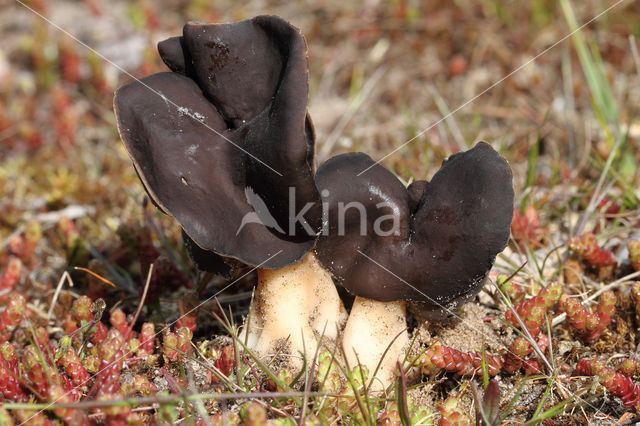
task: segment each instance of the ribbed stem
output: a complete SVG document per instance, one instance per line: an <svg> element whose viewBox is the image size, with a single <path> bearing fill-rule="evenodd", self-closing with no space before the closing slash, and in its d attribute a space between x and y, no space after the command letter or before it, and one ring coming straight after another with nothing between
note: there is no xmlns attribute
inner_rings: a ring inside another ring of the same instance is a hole
<svg viewBox="0 0 640 426"><path fill-rule="evenodd" d="M320 266L314 254L309 252L300 263L277 270L258 269L258 284L246 327L249 327L248 346L258 355L264 357L274 355L286 342L286 348L283 352L291 355L291 363L293 367L302 365L302 353L309 361L313 357L319 338L335 339L345 313L337 291L329 273Z"/></svg>
<svg viewBox="0 0 640 426"><path fill-rule="evenodd" d="M372 388L379 391L384 389L393 383L397 360L401 361L409 342L408 332L403 332L406 328L406 302L402 301L394 302L381 302L360 297L356 297L343 334L343 345L347 361L352 369L359 363L369 369L369 378L373 381ZM375 377L373 375L381 359L381 365ZM391 344L394 338L400 334L400 336ZM388 347L389 348L383 360L382 358Z"/></svg>

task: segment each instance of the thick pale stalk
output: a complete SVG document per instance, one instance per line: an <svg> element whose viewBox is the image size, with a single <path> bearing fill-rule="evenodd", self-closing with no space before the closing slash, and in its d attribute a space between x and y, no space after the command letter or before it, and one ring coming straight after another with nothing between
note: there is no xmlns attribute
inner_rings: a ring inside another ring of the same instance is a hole
<svg viewBox="0 0 640 426"><path fill-rule="evenodd" d="M258 269L258 284L245 328L249 328L249 334L247 339L248 347L258 355L264 357L273 355L286 344L284 352L291 356L291 365L302 366L302 353L309 360L313 358L319 338L335 339L340 325L344 320L345 313L337 291L329 273L321 267L313 253L308 253L301 262L278 270Z"/></svg>
<svg viewBox="0 0 640 426"><path fill-rule="evenodd" d="M343 333L343 344L346 358L351 369L359 363L369 369L369 379L373 380L372 389L380 391L392 384L397 361L402 359L409 343L408 333L402 331L406 329L406 302L402 301L394 302L382 302L360 297L356 297ZM381 359L383 360L375 377L372 376ZM391 344L394 338L400 336ZM386 356L382 357L386 350Z"/></svg>

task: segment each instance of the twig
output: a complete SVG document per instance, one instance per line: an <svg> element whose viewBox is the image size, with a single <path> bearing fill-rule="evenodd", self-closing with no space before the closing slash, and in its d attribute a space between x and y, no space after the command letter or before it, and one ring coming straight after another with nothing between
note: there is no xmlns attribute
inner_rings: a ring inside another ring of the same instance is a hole
<svg viewBox="0 0 640 426"><path fill-rule="evenodd" d="M627 283L633 278L640 276L640 271L637 271L621 278L603 287L594 293L582 302L583 305L588 302L590 302L597 298L598 296L607 291ZM566 318L566 313L562 313L553 319L552 325L555 326L563 322Z"/></svg>
<svg viewBox="0 0 640 426"><path fill-rule="evenodd" d="M28 302L26 305L29 309L43 319L48 319L47 317L47 313L46 313L37 306L35 304Z"/></svg>
<svg viewBox="0 0 640 426"><path fill-rule="evenodd" d="M62 217L66 217L72 220L85 216L88 214L95 212L95 207L87 205L69 205L63 209L56 211L37 214L33 219L43 223L57 223Z"/></svg>
<svg viewBox="0 0 640 426"><path fill-rule="evenodd" d="M49 321L51 317L58 298L65 280L65 279L69 282L69 287L73 287L73 283L71 278L68 272L64 271L59 281L52 299L50 307L47 313L47 321Z"/></svg>
<svg viewBox="0 0 640 426"><path fill-rule="evenodd" d="M145 285L141 299L138 307L130 324L128 329L127 336L124 336L126 339L130 333L140 314L141 310L144 305L151 279L154 268L154 264L152 263L149 268Z"/></svg>

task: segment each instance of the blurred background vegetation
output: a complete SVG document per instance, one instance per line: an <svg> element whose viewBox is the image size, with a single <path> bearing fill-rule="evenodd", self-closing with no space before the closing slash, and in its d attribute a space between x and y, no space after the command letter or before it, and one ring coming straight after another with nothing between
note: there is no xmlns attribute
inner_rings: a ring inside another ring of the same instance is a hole
<svg viewBox="0 0 640 426"><path fill-rule="evenodd" d="M514 170L518 212L532 214L545 235L526 250L544 249L542 256L559 243L601 221L602 201L613 201L617 213L637 210L640 151L640 60L636 39L640 34L640 1L505 0L414 0L314 1L148 0L134 1L0 0L0 262L4 265L12 236L23 231L30 220L37 217L50 237L40 250L40 267L32 269L26 289L34 298L32 308L46 311L61 270L73 264L87 266L121 286L111 293L135 303L142 278L110 267L123 254L111 249L121 226L142 221L157 224L153 239L166 255L188 270L177 225L143 203L144 191L119 140L112 109L113 91L131 79L121 68L137 78L166 69L157 55L156 42L180 33L185 21L230 22L265 14L280 15L302 30L308 40L310 57L310 111L317 130L317 162L344 151L364 151L406 180L429 178L447 156L472 146L478 140L487 140L509 160ZM70 254L56 215L48 220L45 214L69 209L79 234L94 252ZM599 228L608 237L637 226L637 211L633 219L620 219ZM78 271L72 273L80 291L94 291L97 284ZM247 309L250 285L235 289L243 292L241 313ZM503 272L513 273L517 266L512 259L502 263ZM92 296L105 296L103 287ZM60 308L71 304L62 297Z"/></svg>

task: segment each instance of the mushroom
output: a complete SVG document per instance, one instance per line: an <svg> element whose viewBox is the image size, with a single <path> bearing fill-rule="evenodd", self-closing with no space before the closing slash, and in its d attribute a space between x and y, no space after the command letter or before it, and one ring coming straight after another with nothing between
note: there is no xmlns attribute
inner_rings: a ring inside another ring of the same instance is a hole
<svg viewBox="0 0 640 426"><path fill-rule="evenodd" d="M258 284L250 314L248 346L260 355L268 355L288 339L290 354L314 350L321 333L335 339L341 303L329 273L320 267L311 251L321 224L319 197L314 181L313 161L315 136L307 111L308 93L308 64L306 43L300 31L278 17L260 16L253 19L230 24L186 23L181 37L174 37L159 43L160 56L173 72L157 73L119 88L115 94L114 105L120 136L146 191L159 209L175 218L183 230L188 251L200 267L218 269L220 256L258 268Z"/></svg>
<svg viewBox="0 0 640 426"><path fill-rule="evenodd" d="M469 300L478 293L483 286L497 254L503 250L508 240L513 209L512 173L507 162L486 143L480 142L473 149L450 156L429 182L419 181L407 188L390 172L363 153L350 153L331 158L317 170L316 184L321 193L327 226L323 229L315 248L318 259L348 291L356 296L344 332L342 341L348 363L353 366L358 362L367 367L372 375L380 361L381 365L375 378L375 388L384 389L392 382L395 365L408 342L406 319L406 301L424 302L427 307L448 311ZM388 352L382 361L382 355L388 347Z"/></svg>

